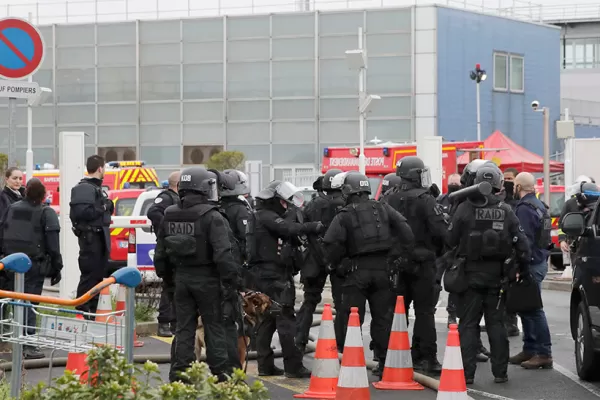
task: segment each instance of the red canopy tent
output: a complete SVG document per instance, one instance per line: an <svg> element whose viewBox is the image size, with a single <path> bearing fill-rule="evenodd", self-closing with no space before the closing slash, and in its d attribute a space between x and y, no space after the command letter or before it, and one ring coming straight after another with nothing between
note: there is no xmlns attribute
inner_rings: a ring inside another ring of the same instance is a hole
<svg viewBox="0 0 600 400"><path fill-rule="evenodd" d="M496 131L484 141L484 152L486 160L491 160L497 163L501 169L510 168L515 168L521 172L530 172L534 173L543 172L543 157L527 150L516 143L499 131ZM550 172L564 172L564 164L556 161L550 161ZM460 171L469 161L469 154L467 153L460 156L457 161Z"/></svg>

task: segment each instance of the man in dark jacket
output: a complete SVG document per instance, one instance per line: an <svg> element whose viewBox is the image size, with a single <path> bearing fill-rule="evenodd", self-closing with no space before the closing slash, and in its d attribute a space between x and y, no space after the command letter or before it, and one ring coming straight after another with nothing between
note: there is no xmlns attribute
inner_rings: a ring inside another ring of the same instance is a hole
<svg viewBox="0 0 600 400"><path fill-rule="evenodd" d="M168 180L168 187L159 194L152 205L148 210L147 217L151 220L153 230L156 235L160 226L161 226L165 211L169 206L179 204L178 185L180 175L180 171L175 171L170 174ZM158 326L157 335L163 337L171 337L174 333L176 329L175 308L173 300L175 288L163 282L163 286L159 305Z"/></svg>
<svg viewBox="0 0 600 400"><path fill-rule="evenodd" d="M77 297L81 296L103 280L107 273L108 261L111 249L110 231L111 217L115 206L102 189L105 162L103 158L97 155L91 155L86 162L87 176L71 189L70 218L73 224L73 230L78 239L80 249L78 262L81 274L80 280L77 290ZM76 308L81 311L95 313L98 301L98 296L94 296L91 300Z"/></svg>

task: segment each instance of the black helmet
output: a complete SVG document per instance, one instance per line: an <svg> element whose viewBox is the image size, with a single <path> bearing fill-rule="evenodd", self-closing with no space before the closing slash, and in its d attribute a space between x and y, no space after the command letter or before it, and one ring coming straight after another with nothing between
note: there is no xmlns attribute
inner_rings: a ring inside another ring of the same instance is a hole
<svg viewBox="0 0 600 400"><path fill-rule="evenodd" d="M317 191L318 192L322 192L323 188L323 176L319 176L313 183L313 189Z"/></svg>
<svg viewBox="0 0 600 400"><path fill-rule="evenodd" d="M178 187L179 192L183 194L190 192L201 194L207 197L208 200L213 201L218 201L218 185L217 181L218 177L216 173L208 170L203 167L196 166L194 167L186 168L181 171Z"/></svg>
<svg viewBox="0 0 600 400"><path fill-rule="evenodd" d="M248 176L243 172L233 169L229 169L222 172L221 176L229 181L233 184L233 189L226 187L222 188L221 192L221 196L231 196L246 195L250 193L250 189Z"/></svg>
<svg viewBox="0 0 600 400"><path fill-rule="evenodd" d="M480 167L477 170L474 184L478 184L483 182L487 182L491 184L492 188L497 192L501 191L503 189L504 179L502 171L493 163L487 164Z"/></svg>
<svg viewBox="0 0 600 400"><path fill-rule="evenodd" d="M332 181L335 176L343 172L342 170L338 169L332 169L327 171L323 177L322 185L322 189L323 191L334 190L336 190L332 188Z"/></svg>
<svg viewBox="0 0 600 400"><path fill-rule="evenodd" d="M267 200L275 198L278 198L292 204L297 207L301 207L303 205L304 199L303 195L299 189L291 183L277 180L271 182L268 186L257 194L256 198L263 200Z"/></svg>
<svg viewBox="0 0 600 400"><path fill-rule="evenodd" d="M485 165L497 166L492 161L480 159L475 159L465 166L460 180L461 184L464 188L471 186L475 183L476 174L479 168Z"/></svg>
<svg viewBox="0 0 600 400"><path fill-rule="evenodd" d="M391 188L395 187L400 186L402 182L402 178L401 178L395 173L390 173L385 176L382 181L381 188L381 192L382 194L386 192Z"/></svg>
<svg viewBox="0 0 600 400"><path fill-rule="evenodd" d="M429 169L425 167L424 162L419 157L413 156L408 156L400 159L396 165L396 175L407 181L419 184L425 188L429 187L431 184L431 178Z"/></svg>
<svg viewBox="0 0 600 400"><path fill-rule="evenodd" d="M357 171L352 171L340 174L336 175L336 176L332 182L332 189L338 187L336 181L339 181L339 179L343 179L343 182L341 186L341 189L344 196L347 196L351 194L366 193L371 194L370 182L366 176Z"/></svg>

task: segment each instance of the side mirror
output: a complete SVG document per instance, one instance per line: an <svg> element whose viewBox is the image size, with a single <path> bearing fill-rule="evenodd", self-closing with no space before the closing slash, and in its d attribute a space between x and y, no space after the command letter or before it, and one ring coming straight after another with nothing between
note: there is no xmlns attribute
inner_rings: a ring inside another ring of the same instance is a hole
<svg viewBox="0 0 600 400"><path fill-rule="evenodd" d="M561 220L560 225L561 229L566 235L576 237L584 235L586 230L586 226L585 219L582 213L574 212L566 214Z"/></svg>

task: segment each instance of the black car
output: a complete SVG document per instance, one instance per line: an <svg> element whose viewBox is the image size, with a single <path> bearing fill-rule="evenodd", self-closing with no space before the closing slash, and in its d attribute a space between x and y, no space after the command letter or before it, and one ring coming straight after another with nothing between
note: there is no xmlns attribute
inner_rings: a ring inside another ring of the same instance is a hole
<svg viewBox="0 0 600 400"><path fill-rule="evenodd" d="M572 256L573 266L573 281L570 302L570 324L572 336L575 342L575 354L577 373L582 380L589 381L600 381L600 213L597 206L589 217L579 212L566 214L561 221L561 228L566 235L577 238L576 249Z"/></svg>

